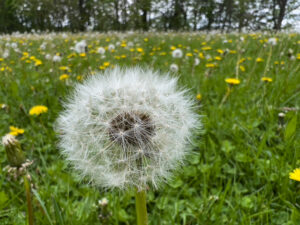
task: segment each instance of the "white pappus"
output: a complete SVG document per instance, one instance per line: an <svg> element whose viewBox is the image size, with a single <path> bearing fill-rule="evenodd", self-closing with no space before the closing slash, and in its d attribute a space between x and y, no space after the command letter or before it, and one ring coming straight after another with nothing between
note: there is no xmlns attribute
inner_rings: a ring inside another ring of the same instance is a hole
<svg viewBox="0 0 300 225"><path fill-rule="evenodd" d="M195 103L192 97L188 95L187 90L177 88L177 79L172 77L168 74L161 74L150 69L134 68L122 68L117 67L90 77L82 84L76 86L73 94L65 104L65 109L60 115L57 121L57 131L60 137L59 145L66 158L76 170L80 173L83 178L87 178L97 186L107 188L123 188L135 187L142 191L149 185L156 187L164 180L169 178L172 170L176 169L183 161L186 155L190 151L189 144L194 130L202 127L199 115L195 111Z"/></svg>

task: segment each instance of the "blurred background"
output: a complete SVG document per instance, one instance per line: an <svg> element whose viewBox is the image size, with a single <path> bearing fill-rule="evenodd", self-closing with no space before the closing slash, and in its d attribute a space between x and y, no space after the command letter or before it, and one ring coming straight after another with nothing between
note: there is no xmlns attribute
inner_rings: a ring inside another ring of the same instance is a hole
<svg viewBox="0 0 300 225"><path fill-rule="evenodd" d="M271 30L292 29L298 31L300 28L300 0L0 0L0 33L8 33L18 31L22 32L31 31L70 31L74 32L87 30L104 31L114 30L118 31L133 30L183 31L212 30L230 31L235 30L241 31L250 30L254 31L259 30Z"/></svg>

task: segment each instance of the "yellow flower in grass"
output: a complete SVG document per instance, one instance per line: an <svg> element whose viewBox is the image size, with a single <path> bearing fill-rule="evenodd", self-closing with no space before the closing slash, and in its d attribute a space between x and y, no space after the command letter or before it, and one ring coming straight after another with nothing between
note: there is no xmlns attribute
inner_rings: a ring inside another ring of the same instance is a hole
<svg viewBox="0 0 300 225"><path fill-rule="evenodd" d="M221 49L219 49L216 51L220 54L224 54L224 51Z"/></svg>
<svg viewBox="0 0 300 225"><path fill-rule="evenodd" d="M35 61L35 66L39 66L42 65L42 61L37 59Z"/></svg>
<svg viewBox="0 0 300 225"><path fill-rule="evenodd" d="M216 67L216 65L212 63L209 63L207 64L206 65L207 68L212 68Z"/></svg>
<svg viewBox="0 0 300 225"><path fill-rule="evenodd" d="M60 76L59 79L59 80L64 81L62 80L66 80L70 77L69 76L68 74L64 74Z"/></svg>
<svg viewBox="0 0 300 225"><path fill-rule="evenodd" d="M32 107L29 112L29 115L39 115L43 113L47 113L48 109L46 106L41 105L37 105L37 106Z"/></svg>
<svg viewBox="0 0 300 225"><path fill-rule="evenodd" d="M202 99L202 95L200 93L196 95L196 99L200 101Z"/></svg>
<svg viewBox="0 0 300 225"><path fill-rule="evenodd" d="M223 59L219 56L215 56L215 60L218 60L219 61Z"/></svg>
<svg viewBox="0 0 300 225"><path fill-rule="evenodd" d="M296 169L294 169L294 171L290 173L289 174L289 178L293 180L300 181L300 169L298 168Z"/></svg>
<svg viewBox="0 0 300 225"><path fill-rule="evenodd" d="M186 53L187 58L188 57L192 57L194 55L191 53Z"/></svg>
<svg viewBox="0 0 300 225"><path fill-rule="evenodd" d="M232 85L236 85L240 84L240 80L235 78L227 78L226 77L225 82Z"/></svg>
<svg viewBox="0 0 300 225"><path fill-rule="evenodd" d="M0 62L5 60L4 59L4 58L0 58Z"/></svg>
<svg viewBox="0 0 300 225"><path fill-rule="evenodd" d="M256 59L256 62L263 62L265 60L259 57Z"/></svg>
<svg viewBox="0 0 300 225"><path fill-rule="evenodd" d="M245 72L246 69L245 68L243 65L240 65L239 67L242 72Z"/></svg>
<svg viewBox="0 0 300 225"><path fill-rule="evenodd" d="M204 51L210 50L213 49L209 46L204 46L206 47L202 47L203 52Z"/></svg>
<svg viewBox="0 0 300 225"><path fill-rule="evenodd" d="M10 130L9 134L13 135L14 136L18 136L19 134L23 134L24 133L24 129L22 129L12 126L9 127Z"/></svg>
<svg viewBox="0 0 300 225"><path fill-rule="evenodd" d="M262 76L261 81L268 82L272 82L273 81L272 78L268 77L263 77Z"/></svg>
<svg viewBox="0 0 300 225"><path fill-rule="evenodd" d="M139 48L135 49L138 50L136 51L142 53L143 52L143 48Z"/></svg>
<svg viewBox="0 0 300 225"><path fill-rule="evenodd" d="M110 62L104 62L103 65L104 67L108 67L110 64Z"/></svg>

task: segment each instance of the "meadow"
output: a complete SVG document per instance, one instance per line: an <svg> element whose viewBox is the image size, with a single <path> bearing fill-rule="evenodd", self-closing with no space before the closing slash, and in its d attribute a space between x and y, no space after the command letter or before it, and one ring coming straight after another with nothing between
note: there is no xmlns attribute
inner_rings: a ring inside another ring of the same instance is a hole
<svg viewBox="0 0 300 225"><path fill-rule="evenodd" d="M178 76L180 85L189 89L199 105L199 114L203 116L204 128L202 134L196 134L192 153L188 156L184 165L163 185L157 190L150 189L147 194L149 218L149 224L159 225L182 224L186 225L199 224L237 224L264 224L293 225L300 224L300 183L289 178L289 173L300 166L300 141L299 118L300 88L300 34L280 33L227 34L211 33L106 33L88 33L82 34L59 33L55 34L24 34L4 35L0 37L0 130L1 136L11 132L20 142L27 159L33 163L27 169L31 179L35 225L129 224L135 224L135 208L134 193L115 190L103 190L93 186L89 181L79 179L62 157L57 146L57 137L54 131L55 121L62 109L62 103L73 90L74 84L82 82L88 77L115 66L134 66L149 67ZM23 180L22 176L15 176L9 168L4 146L0 146L0 224L26 224L27 207ZM29 112L32 107L39 105L46 106L47 111L38 115ZM177 58L172 55L179 48L184 55ZM81 51L77 44L83 40L87 43Z"/></svg>

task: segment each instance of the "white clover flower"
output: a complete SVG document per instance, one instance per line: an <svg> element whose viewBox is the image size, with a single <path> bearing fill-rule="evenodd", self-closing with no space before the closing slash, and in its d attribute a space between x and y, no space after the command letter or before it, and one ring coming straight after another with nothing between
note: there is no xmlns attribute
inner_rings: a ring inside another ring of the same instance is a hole
<svg viewBox="0 0 300 225"><path fill-rule="evenodd" d="M81 41L75 44L74 50L78 53L85 53L87 50L87 44L85 40L81 40Z"/></svg>
<svg viewBox="0 0 300 225"><path fill-rule="evenodd" d="M177 64L174 63L170 65L170 70L173 72L178 72L179 69Z"/></svg>
<svg viewBox="0 0 300 225"><path fill-rule="evenodd" d="M182 50L180 49L175 49L174 51L173 49L172 56L174 58L182 58L183 54Z"/></svg>
<svg viewBox="0 0 300 225"><path fill-rule="evenodd" d="M180 165L189 150L188 146L193 130L201 127L198 114L194 112L194 99L188 95L186 90L177 89L177 79L167 74L162 75L155 71L138 68L125 69L115 68L93 76L88 79L82 84L76 85L74 93L65 106L65 110L57 120L57 130L60 134L60 140L59 144L65 157L81 175L88 178L96 185L106 188L119 188L136 187L142 191L149 183L155 187L162 181L170 177L171 171Z"/></svg>
<svg viewBox="0 0 300 225"><path fill-rule="evenodd" d="M103 47L99 47L97 51L98 53L102 55L105 54L105 49Z"/></svg>

